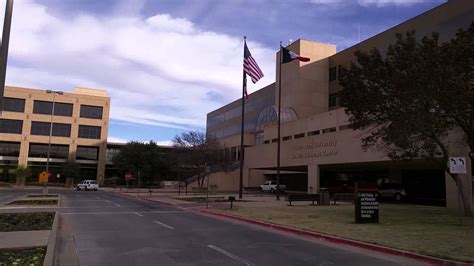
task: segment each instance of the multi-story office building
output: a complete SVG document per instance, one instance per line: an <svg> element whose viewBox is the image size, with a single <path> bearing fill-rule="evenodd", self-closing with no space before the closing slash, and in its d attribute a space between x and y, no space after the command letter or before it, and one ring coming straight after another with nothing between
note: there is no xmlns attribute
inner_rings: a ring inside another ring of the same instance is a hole
<svg viewBox="0 0 474 266"><path fill-rule="evenodd" d="M277 151L278 89L281 81L281 123L281 180L289 190L313 193L324 187L334 191L348 191L354 182L391 182L402 183L410 196L419 202L428 201L437 205L457 206L456 183L441 169L422 161L402 162L391 161L383 152L371 150L366 151L361 148L361 132L352 130L345 112L339 105L338 92L342 89L338 83L338 69L342 66L348 66L355 59L354 52L358 50L367 51L375 47L383 51L396 40L395 34L415 30L418 37L429 35L433 32L439 32L441 41L452 39L459 28L467 29L473 21L474 2L469 0L452 0L342 51L337 52L335 45L299 40L288 46L289 49L303 56L311 58L309 62L294 61L283 65L280 80L277 74L275 83L249 95L247 106L260 102L258 115L246 110L245 139L244 186L255 187L260 185L266 180L276 178ZM240 146L240 124L241 118L238 100L207 114L207 133L217 137L228 149L239 150L235 147ZM238 190L238 172L217 174L209 182L224 190ZM469 196L471 193L471 174L464 176ZM464 146L457 154L468 157ZM276 73L279 73L279 63L276 61ZM232 156L231 159L237 160L238 156ZM467 173L471 173L470 164ZM269 102L266 98L275 100ZM231 119L226 119L228 113Z"/></svg>
<svg viewBox="0 0 474 266"><path fill-rule="evenodd" d="M32 89L6 86L4 94L4 107L0 117L0 163L2 167L0 174L0 181L10 181L13 177L13 170L19 165L29 166L33 171L33 176L46 169L49 142L50 144L49 169L53 180L58 177L64 164L68 160L73 160L81 165L81 177L102 181L105 173L106 145L108 130L110 99L105 91L95 89L75 88L73 93ZM58 178L64 178L60 174Z"/></svg>

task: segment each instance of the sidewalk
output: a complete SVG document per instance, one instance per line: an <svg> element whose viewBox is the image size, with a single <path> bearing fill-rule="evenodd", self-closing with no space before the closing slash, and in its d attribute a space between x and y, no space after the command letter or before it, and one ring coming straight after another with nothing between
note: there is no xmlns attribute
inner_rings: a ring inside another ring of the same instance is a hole
<svg viewBox="0 0 474 266"><path fill-rule="evenodd" d="M25 248L32 247L47 246L51 230L37 230L33 231L24 231L4 232L0 232L0 249L15 248Z"/></svg>

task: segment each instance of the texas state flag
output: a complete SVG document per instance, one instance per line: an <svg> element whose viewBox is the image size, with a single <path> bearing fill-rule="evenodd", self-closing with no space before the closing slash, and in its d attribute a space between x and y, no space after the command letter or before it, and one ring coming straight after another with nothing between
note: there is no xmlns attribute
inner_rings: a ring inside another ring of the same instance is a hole
<svg viewBox="0 0 474 266"><path fill-rule="evenodd" d="M281 47L282 57L282 64L290 62L294 60L298 60L303 62L307 62L310 61L310 58L301 56L290 50L284 47Z"/></svg>

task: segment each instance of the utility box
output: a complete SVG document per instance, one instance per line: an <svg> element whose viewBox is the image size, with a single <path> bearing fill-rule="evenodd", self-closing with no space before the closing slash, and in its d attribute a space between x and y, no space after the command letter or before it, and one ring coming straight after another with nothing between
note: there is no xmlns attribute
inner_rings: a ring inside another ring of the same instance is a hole
<svg viewBox="0 0 474 266"><path fill-rule="evenodd" d="M327 188L320 188L320 198L319 205L330 205L330 194Z"/></svg>

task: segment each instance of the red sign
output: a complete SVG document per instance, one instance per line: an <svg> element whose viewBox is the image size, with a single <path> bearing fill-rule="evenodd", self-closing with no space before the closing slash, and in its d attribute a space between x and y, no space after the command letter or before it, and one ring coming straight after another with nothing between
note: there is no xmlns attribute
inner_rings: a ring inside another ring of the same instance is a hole
<svg viewBox="0 0 474 266"><path fill-rule="evenodd" d="M126 172L128 173L125 173L125 178L126 180L130 180L133 179L132 174L130 172Z"/></svg>

